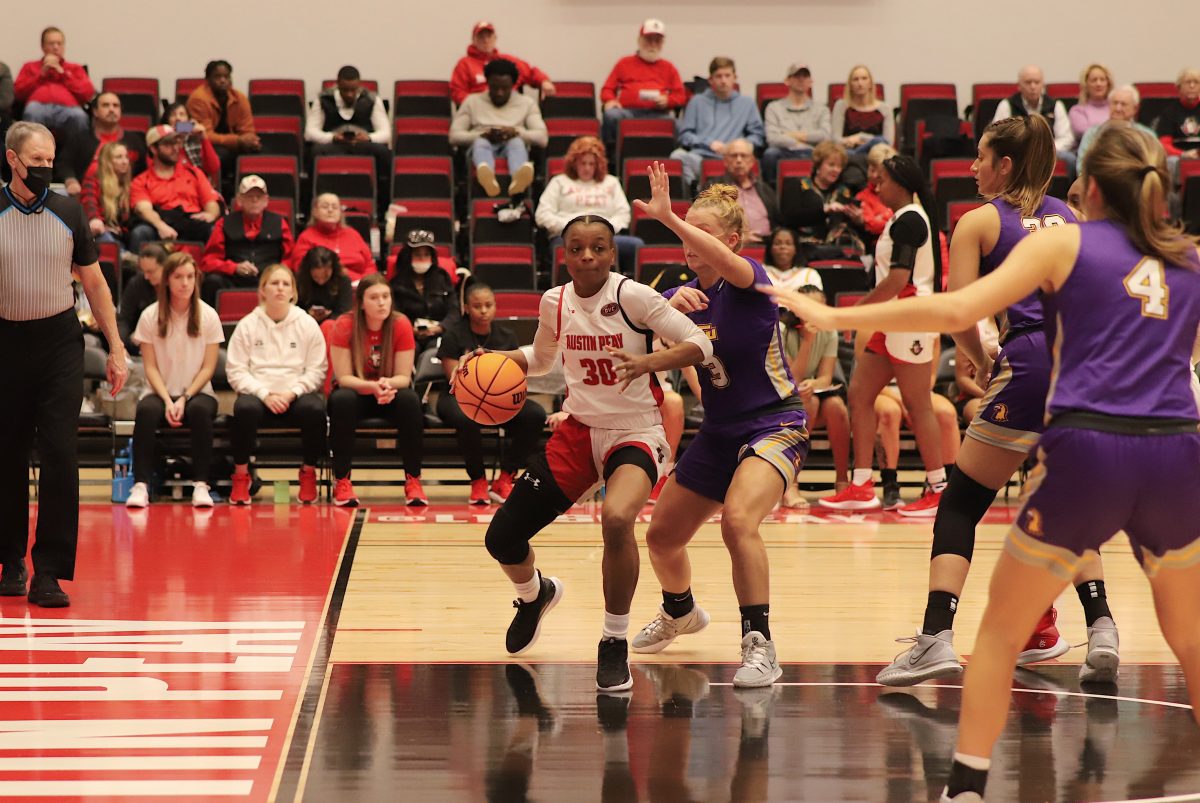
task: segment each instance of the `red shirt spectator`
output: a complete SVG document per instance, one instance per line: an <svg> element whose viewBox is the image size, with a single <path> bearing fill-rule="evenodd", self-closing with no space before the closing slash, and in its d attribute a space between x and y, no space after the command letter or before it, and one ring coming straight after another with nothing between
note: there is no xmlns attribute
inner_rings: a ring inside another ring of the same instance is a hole
<svg viewBox="0 0 1200 803"><path fill-rule="evenodd" d="M43 58L25 63L14 82L14 92L17 99L26 103L34 102L72 107L79 107L91 99L96 91L83 66L64 60L65 37L58 28L47 28L42 35Z"/></svg>
<svg viewBox="0 0 1200 803"><path fill-rule="evenodd" d="M355 229L345 226L343 222L343 212L340 200L336 194L324 193L313 199L310 216L310 226L300 234L287 264L296 272L308 251L317 246L324 246L338 255L346 275L354 282L376 270L373 256L367 244Z"/></svg>
<svg viewBox="0 0 1200 803"><path fill-rule="evenodd" d="M547 75L539 69L516 57L498 52L495 47L496 34L494 26L491 22L481 21L474 26L472 44L468 46L466 56L460 59L455 67L450 80L450 91L453 102L458 106L471 94L484 91L488 85L483 73L484 66L491 61L498 59L507 59L517 66L519 77L514 89L527 85L541 88L543 96L554 95L554 86Z"/></svg>
<svg viewBox="0 0 1200 803"><path fill-rule="evenodd" d="M201 212L208 203L221 203L221 198L201 171L185 160L177 161L172 175L167 178L160 177L153 167L134 178L131 190L131 203L136 206L140 201L148 201L155 209L170 209L179 208L189 214Z"/></svg>
<svg viewBox="0 0 1200 803"><path fill-rule="evenodd" d="M603 105L615 100L622 108L663 110L683 107L687 101L687 94L677 69L671 62L660 57L665 34L665 27L660 20L648 19L643 24L638 37L638 51L619 60L610 73L601 90L600 98ZM665 104L660 100L665 95Z"/></svg>
<svg viewBox="0 0 1200 803"><path fill-rule="evenodd" d="M215 224L200 261L200 267L203 272L233 275L239 263L227 258L225 231L226 216ZM262 230L263 214L252 217L245 213L241 219L246 239L255 240ZM295 244L288 221L284 217L281 221L282 227L282 262L288 264Z"/></svg>
<svg viewBox="0 0 1200 803"><path fill-rule="evenodd" d="M363 345L363 379L374 381L380 378L379 368L381 364L382 344L382 329L375 331L367 329ZM407 317L396 312L392 328L392 353L410 350L415 350L415 340L411 323ZM351 311L338 318L334 324L330 340L330 346L348 349L352 347L352 336L356 312Z"/></svg>

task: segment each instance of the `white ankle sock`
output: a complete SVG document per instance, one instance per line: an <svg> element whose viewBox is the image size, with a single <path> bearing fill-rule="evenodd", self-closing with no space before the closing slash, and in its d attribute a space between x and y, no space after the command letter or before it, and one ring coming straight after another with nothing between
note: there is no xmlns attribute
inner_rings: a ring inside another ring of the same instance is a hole
<svg viewBox="0 0 1200 803"><path fill-rule="evenodd" d="M541 586L541 577L540 572L536 568L533 576L527 583L513 583L519 599L523 602L529 603L535 601L539 595Z"/></svg>
<svg viewBox="0 0 1200 803"><path fill-rule="evenodd" d="M852 476L852 484L861 486L872 481L873 472L871 468L854 468Z"/></svg>
<svg viewBox="0 0 1200 803"><path fill-rule="evenodd" d="M609 638L626 639L629 627L630 614L620 615L613 614L606 611L605 614L602 634L603 638Z"/></svg>
<svg viewBox="0 0 1200 803"><path fill-rule="evenodd" d="M991 763L990 758L979 757L957 752L954 752L953 760L958 762L969 768L981 771L989 771Z"/></svg>
<svg viewBox="0 0 1200 803"><path fill-rule="evenodd" d="M927 482L932 490L936 492L943 490L946 485L946 475L945 468L943 467L936 470L926 472Z"/></svg>

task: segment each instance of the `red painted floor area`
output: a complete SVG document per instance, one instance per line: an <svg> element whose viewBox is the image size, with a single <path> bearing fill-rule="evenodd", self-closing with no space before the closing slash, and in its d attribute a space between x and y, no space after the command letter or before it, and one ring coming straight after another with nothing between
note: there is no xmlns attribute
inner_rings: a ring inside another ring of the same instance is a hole
<svg viewBox="0 0 1200 803"><path fill-rule="evenodd" d="M136 513L111 505L83 506L76 581L63 584L73 599L71 608L52 611L29 606L22 598L0 598L0 799L105 800L267 800L288 747L290 734L353 512L328 507L260 506L195 511L189 506L163 504Z"/></svg>

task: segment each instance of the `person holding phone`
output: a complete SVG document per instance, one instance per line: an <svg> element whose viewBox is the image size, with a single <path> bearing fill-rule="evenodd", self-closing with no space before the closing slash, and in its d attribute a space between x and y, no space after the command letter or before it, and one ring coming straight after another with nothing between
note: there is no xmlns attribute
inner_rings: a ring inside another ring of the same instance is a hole
<svg viewBox="0 0 1200 803"><path fill-rule="evenodd" d="M404 247L397 256L394 272L389 278L396 310L412 320L418 353L435 345L434 340L462 316L453 282L449 274L439 266L433 232L418 229L409 232Z"/></svg>
<svg viewBox="0 0 1200 803"><path fill-rule="evenodd" d="M389 198L391 159L391 131L387 114L381 98L375 93L363 87L358 69L347 64L338 71L336 86L323 90L309 108L305 129L305 140L310 143L313 157L342 154L371 156L375 159L379 208L386 208Z"/></svg>
<svg viewBox="0 0 1200 803"><path fill-rule="evenodd" d="M297 279L298 298L297 306L305 311L319 323L331 318L335 319L350 310L353 298L353 290L349 277L345 274L338 255L328 248L317 246L309 251L300 262Z"/></svg>
<svg viewBox="0 0 1200 803"><path fill-rule="evenodd" d="M159 123L172 126L183 142L183 156L194 166L199 169L212 180L218 179L220 171L220 162L217 154L207 135L207 130L202 124L191 119L186 105L180 102L176 102L169 105Z"/></svg>

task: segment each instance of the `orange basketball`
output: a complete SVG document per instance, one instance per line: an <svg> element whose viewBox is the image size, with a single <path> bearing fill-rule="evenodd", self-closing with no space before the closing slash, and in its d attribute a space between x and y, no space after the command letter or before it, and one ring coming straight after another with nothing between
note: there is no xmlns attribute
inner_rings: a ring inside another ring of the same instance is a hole
<svg viewBox="0 0 1200 803"><path fill-rule="evenodd" d="M457 369L454 386L454 395L465 415L481 425L490 426L501 425L513 418L525 402L527 390L525 373L515 361L499 353L486 353L462 362Z"/></svg>

